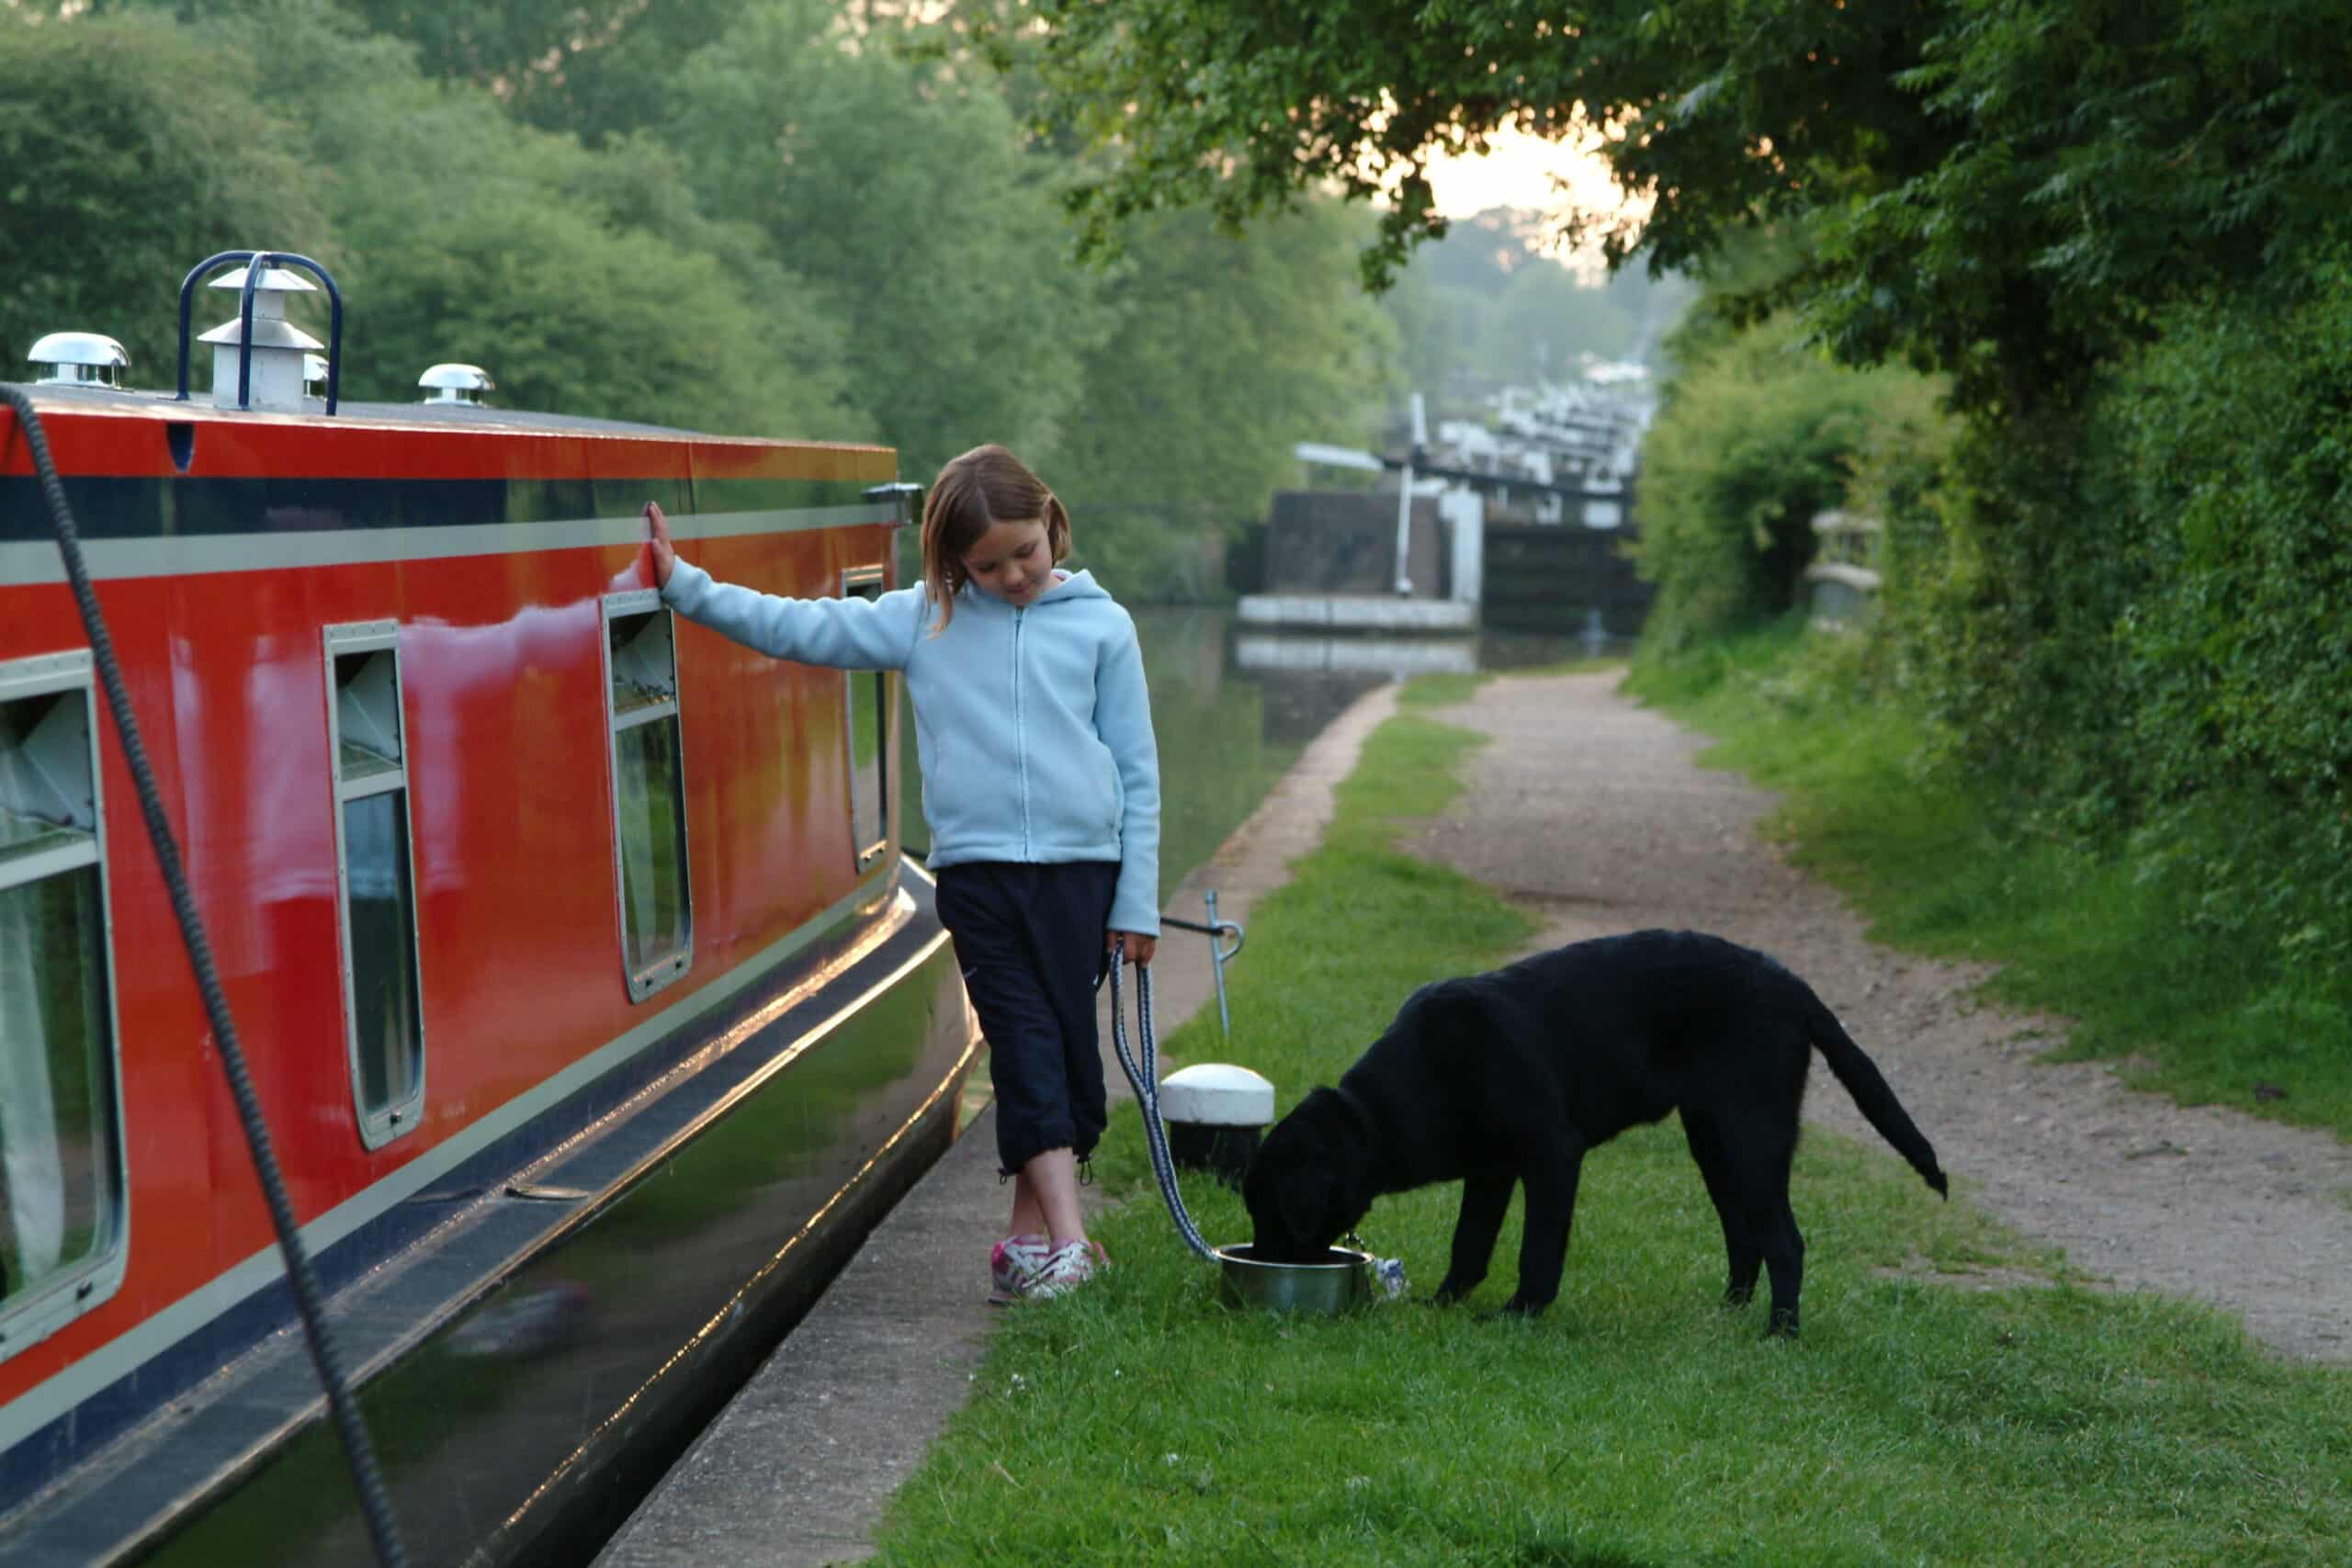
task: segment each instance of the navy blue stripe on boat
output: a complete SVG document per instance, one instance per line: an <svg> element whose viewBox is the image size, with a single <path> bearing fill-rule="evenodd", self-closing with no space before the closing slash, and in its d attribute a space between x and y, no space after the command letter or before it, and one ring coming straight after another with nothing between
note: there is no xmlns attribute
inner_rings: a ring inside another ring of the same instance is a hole
<svg viewBox="0 0 2352 1568"><path fill-rule="evenodd" d="M112 477L84 475L63 480L79 535L87 540L512 524L635 514L649 499L679 514L858 505L867 484L858 480L744 479L493 479ZM0 543L49 542L46 508L30 476L0 476Z"/></svg>

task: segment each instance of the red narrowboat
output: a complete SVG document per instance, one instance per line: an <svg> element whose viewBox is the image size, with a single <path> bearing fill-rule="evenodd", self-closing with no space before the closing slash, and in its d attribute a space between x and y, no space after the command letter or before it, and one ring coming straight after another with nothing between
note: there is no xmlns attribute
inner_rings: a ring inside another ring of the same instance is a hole
<svg viewBox="0 0 2352 1568"><path fill-rule="evenodd" d="M639 507L661 501L684 553L724 578L797 596L876 593L893 584L893 531L909 511L889 449L725 437L497 408L468 367L435 367L434 401L355 406L304 387L302 356L318 348L274 299L304 287L302 257L243 256L209 397L115 386L104 339L62 336L30 399L56 466L271 1138L413 1562L577 1562L778 1339L873 1224L951 1140L978 1037L921 867L899 854L896 676L777 664L672 616L650 587ZM0 1562L355 1562L369 1551L239 1120L17 416L0 407Z"/></svg>

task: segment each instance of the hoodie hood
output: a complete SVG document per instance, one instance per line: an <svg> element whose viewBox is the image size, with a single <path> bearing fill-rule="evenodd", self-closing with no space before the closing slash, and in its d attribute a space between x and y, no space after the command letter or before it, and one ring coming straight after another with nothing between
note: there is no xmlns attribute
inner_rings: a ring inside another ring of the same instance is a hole
<svg viewBox="0 0 2352 1568"><path fill-rule="evenodd" d="M958 612L971 604L984 604L1000 610L1034 609L1049 603L1066 603L1090 599L1108 601L1112 597L1093 579L1090 570L1080 570L1046 588L1028 604L1017 605L969 581L957 592Z"/></svg>

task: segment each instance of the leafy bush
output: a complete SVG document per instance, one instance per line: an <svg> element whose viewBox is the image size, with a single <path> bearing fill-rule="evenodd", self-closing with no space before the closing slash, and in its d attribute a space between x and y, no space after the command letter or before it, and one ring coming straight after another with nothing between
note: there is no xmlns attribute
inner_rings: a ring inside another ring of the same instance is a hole
<svg viewBox="0 0 2352 1568"><path fill-rule="evenodd" d="M1855 457L1871 443L1874 418L1883 405L1914 412L1926 395L1924 379L1901 370L1851 371L1837 367L1807 344L1798 321L1784 316L1712 346L1679 376L1645 446L1639 506L1641 535L1634 547L1637 570L1660 590L1645 629L1645 648L1659 653L1761 623L1794 605L1815 549L1812 517L1844 502Z"/></svg>
<svg viewBox="0 0 2352 1568"><path fill-rule="evenodd" d="M2339 255L2319 270L2305 304L2284 317L2251 314L2220 303L2181 310L2114 400L2118 446L2143 545L2163 582L2118 626L2119 640L2143 694L2134 730L2141 764L2166 794L2257 778L2300 802L2342 804L2352 775L2352 554L2346 549L2346 504L2352 504L2352 265Z"/></svg>
<svg viewBox="0 0 2352 1568"><path fill-rule="evenodd" d="M2085 422L2070 416L1996 432L1973 425L1956 442L1945 463L1943 489L1931 504L1908 516L1893 550L1886 633L1898 642L1908 693L1950 748L1950 760L1988 795L2056 812L2070 831L2097 834L2129 816L2136 791L2120 743L2129 711L2120 695L2111 629L2145 581L2142 564L2128 546L2131 519L2109 497L2111 465L2091 452Z"/></svg>
<svg viewBox="0 0 2352 1568"><path fill-rule="evenodd" d="M2301 304L2278 316L2222 300L2182 309L2166 321L2164 338L2122 383L2111 407L2124 492L2138 521L2136 551L2153 580L2116 625L2118 653L2132 696L2131 763L2157 803L2226 799L2244 808L2227 856L2206 856L2201 873L2239 887L2245 903L2278 923L2287 956L2352 972L2352 881L2342 874L2352 842L2352 567L2344 532L2352 516L2352 260L2338 253L2318 267Z"/></svg>
<svg viewBox="0 0 2352 1568"><path fill-rule="evenodd" d="M1894 509L1886 623L1909 693L1948 745L1947 762L2004 809L2125 858L2147 889L2215 940L2275 964L2285 1002L2352 984L2352 882L2339 872L2352 843L2352 561L2341 540L2352 488L2352 267L2339 255L2314 269L2297 303L2277 311L2222 298L2183 305L2161 317L2155 344L2109 374L2091 400L2027 424L1972 427L1943 457L1940 479Z"/></svg>

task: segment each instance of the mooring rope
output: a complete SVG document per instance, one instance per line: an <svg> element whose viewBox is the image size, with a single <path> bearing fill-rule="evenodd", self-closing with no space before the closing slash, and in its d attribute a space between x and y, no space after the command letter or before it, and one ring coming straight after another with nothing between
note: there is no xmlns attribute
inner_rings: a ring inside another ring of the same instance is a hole
<svg viewBox="0 0 2352 1568"><path fill-rule="evenodd" d="M1204 1259L1214 1258L1216 1253L1204 1239L1183 1205L1158 1100L1157 1054L1149 966L1138 964L1138 1021L1141 1054L1140 1063L1131 1050L1127 1035L1122 979L1125 962L1114 953L1110 972L1114 1012L1113 1037L1114 1048L1141 1108L1150 1159L1163 1199L1182 1237L1191 1249Z"/></svg>

